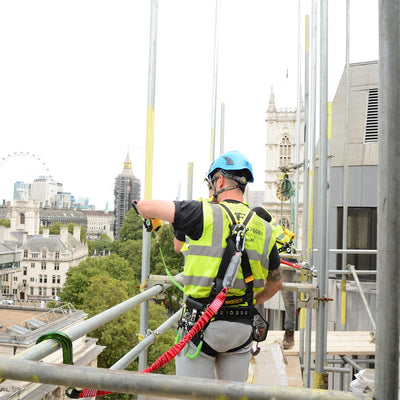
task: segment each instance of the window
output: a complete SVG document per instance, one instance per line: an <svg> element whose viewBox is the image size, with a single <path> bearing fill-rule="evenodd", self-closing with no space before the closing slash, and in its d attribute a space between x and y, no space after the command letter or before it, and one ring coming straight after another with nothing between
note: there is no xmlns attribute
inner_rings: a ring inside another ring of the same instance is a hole
<svg viewBox="0 0 400 400"><path fill-rule="evenodd" d="M54 275L52 275L52 283L56 283L56 276Z"/></svg>
<svg viewBox="0 0 400 400"><path fill-rule="evenodd" d="M30 277L30 282L34 282L35 280L35 278L34 277Z"/></svg>
<svg viewBox="0 0 400 400"><path fill-rule="evenodd" d="M55 259L59 259L60 257L60 253L57 251L55 254Z"/></svg>
<svg viewBox="0 0 400 400"><path fill-rule="evenodd" d="M27 258L28 256L28 250L25 249L24 252L24 258Z"/></svg>
<svg viewBox="0 0 400 400"><path fill-rule="evenodd" d="M48 251L44 250L42 252L42 258L45 258L43 259L47 258L47 252Z"/></svg>
<svg viewBox="0 0 400 400"><path fill-rule="evenodd" d="M41 264L41 268L42 270L46 270L46 262L42 262Z"/></svg>
<svg viewBox="0 0 400 400"><path fill-rule="evenodd" d="M43 283L43 275L40 274L39 277L39 283Z"/></svg>
<svg viewBox="0 0 400 400"><path fill-rule="evenodd" d="M60 281L60 275L57 275L57 283L60 283L61 279Z"/></svg>
<svg viewBox="0 0 400 400"><path fill-rule="evenodd" d="M25 224L25 214L21 213L20 216L20 224Z"/></svg>
<svg viewBox="0 0 400 400"><path fill-rule="evenodd" d="M362 249L366 250L373 249L377 249L377 207L348 207L347 249ZM354 265L356 269L365 270L376 270L376 254L347 254L347 264ZM343 207L338 207L338 225L337 239L338 249L342 248L343 236ZM363 281L376 281L376 275L360 275L359 279ZM338 253L337 260L337 269L342 269L342 255Z"/></svg>
<svg viewBox="0 0 400 400"><path fill-rule="evenodd" d="M23 270L23 275L27 275L27 269L25 266Z"/></svg>
<svg viewBox="0 0 400 400"><path fill-rule="evenodd" d="M31 268L35 268L35 263L31 263Z"/></svg>
<svg viewBox="0 0 400 400"><path fill-rule="evenodd" d="M9 275L7 274L3 275L2 278L3 282L8 282L9 280Z"/></svg>
<svg viewBox="0 0 400 400"><path fill-rule="evenodd" d="M34 295L34 287L30 287L30 295Z"/></svg>
<svg viewBox="0 0 400 400"><path fill-rule="evenodd" d="M43 278L43 282L46 283L47 283L47 275L44 275Z"/></svg>
<svg viewBox="0 0 400 400"><path fill-rule="evenodd" d="M60 268L59 263L55 263L54 266L54 270L59 270Z"/></svg>
<svg viewBox="0 0 400 400"><path fill-rule="evenodd" d="M369 89L368 98L366 118L365 126L364 139L364 143L369 143L378 142L378 88Z"/></svg>
<svg viewBox="0 0 400 400"><path fill-rule="evenodd" d="M291 145L290 140L288 134L285 133L282 138L280 145L280 166L287 166L290 164L291 160Z"/></svg>

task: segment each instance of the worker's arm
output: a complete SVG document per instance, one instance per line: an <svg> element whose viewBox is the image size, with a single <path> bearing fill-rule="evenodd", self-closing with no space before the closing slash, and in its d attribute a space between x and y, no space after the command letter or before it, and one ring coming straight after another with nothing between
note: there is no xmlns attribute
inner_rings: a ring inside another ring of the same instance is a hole
<svg viewBox="0 0 400 400"><path fill-rule="evenodd" d="M137 208L141 216L146 219L155 218L165 221L170 222L174 222L175 210L175 203L171 201L155 200L142 200L137 203Z"/></svg>
<svg viewBox="0 0 400 400"><path fill-rule="evenodd" d="M256 305L264 302L268 300L274 296L278 291L282 289L282 280L280 267L279 267L269 272L267 279L266 278L264 288L260 293L255 293Z"/></svg>

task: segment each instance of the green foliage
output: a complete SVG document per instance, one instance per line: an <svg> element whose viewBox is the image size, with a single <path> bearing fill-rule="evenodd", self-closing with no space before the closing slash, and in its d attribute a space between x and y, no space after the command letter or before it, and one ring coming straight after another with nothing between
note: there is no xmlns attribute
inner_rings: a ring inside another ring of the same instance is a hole
<svg viewBox="0 0 400 400"><path fill-rule="evenodd" d="M104 251L109 252L112 247L113 242L109 236L105 234L101 234L103 235L100 235L99 240L89 240L88 243L89 250L89 254L93 255L96 251L97 254L102 254L103 252Z"/></svg>
<svg viewBox="0 0 400 400"><path fill-rule="evenodd" d="M3 226L7 228L10 228L10 219L6 218L4 219L0 219L0 226Z"/></svg>
<svg viewBox="0 0 400 400"><path fill-rule="evenodd" d="M88 257L77 266L69 268L65 285L60 295L62 301L71 302L76 308L84 310L90 318L138 294L141 280L143 223L141 218L136 214L134 210L130 210L125 217L124 223L120 231L120 240L110 241L108 237L103 237L97 242L93 242L91 249L97 248L102 250L108 246L111 250L111 255L104 257ZM90 334L98 339L98 344L106 347L98 358L98 366L102 368L109 368L139 343L140 319L139 306L115 318L110 322L100 327ZM164 224L156 233L151 233L150 264L150 274L166 275L166 267L173 276L182 271L184 260L182 254L176 254L173 248L173 228L171 224ZM149 301L149 330L156 330L168 317L166 308L179 308L178 300L182 298L181 292L174 287L167 290L166 294L167 298L163 305L153 301ZM156 342L148 348L148 364L150 365L165 352L173 346L175 339L175 332L171 329L158 338ZM174 362L170 362L156 373L174 374ZM134 397L129 395L109 394L103 399L129 399ZM125 369L138 371L138 364L136 360Z"/></svg>
<svg viewBox="0 0 400 400"><path fill-rule="evenodd" d="M66 226L61 223L62 222L58 222L48 227L50 236L51 235L59 235L60 233L61 227L62 227ZM81 226L80 239L82 242L86 242L87 233L87 229ZM80 226L77 224L71 223L67 225L68 229L68 231L72 236L73 232L74 226ZM40 232L42 232L44 227L40 227Z"/></svg>
<svg viewBox="0 0 400 400"><path fill-rule="evenodd" d="M119 235L120 241L133 240L142 240L143 225L143 221L141 217L137 215L133 208L125 214L123 226L120 228Z"/></svg>
<svg viewBox="0 0 400 400"><path fill-rule="evenodd" d="M136 294L138 284L140 283L135 280L133 272L126 260L116 255L113 254L107 257L90 257L81 262L78 266L72 267L68 270L66 282L60 296L62 301L69 302L78 308L82 307L85 299L87 287L89 287L91 278L95 276L109 276L120 281L129 283L129 294L132 295ZM98 295L102 295L100 291Z"/></svg>

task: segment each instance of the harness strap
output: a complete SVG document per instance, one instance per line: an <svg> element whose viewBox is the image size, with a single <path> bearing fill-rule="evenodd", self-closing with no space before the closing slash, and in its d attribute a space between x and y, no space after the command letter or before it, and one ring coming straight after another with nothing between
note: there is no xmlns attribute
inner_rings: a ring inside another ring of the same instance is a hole
<svg viewBox="0 0 400 400"><path fill-rule="evenodd" d="M219 353L206 343L208 342L203 341L201 351L206 354L212 357L216 357L218 354ZM237 351L245 347L252 342L252 336L250 335L249 339L244 343L241 345L227 351L228 353Z"/></svg>
<svg viewBox="0 0 400 400"><path fill-rule="evenodd" d="M214 286L211 292L211 298L222 289L222 283L229 263L236 251L236 241L231 232L227 240L227 245L223 255ZM252 274L249 259L245 248L242 252L242 258L241 265L246 285L246 292L245 296L247 304L251 305L253 300L253 284L254 278ZM235 226L239 223L229 208L229 207L222 203L217 204L224 210L231 224L231 228ZM241 224L247 229L247 226L256 212L249 209ZM237 302L233 304L238 304Z"/></svg>

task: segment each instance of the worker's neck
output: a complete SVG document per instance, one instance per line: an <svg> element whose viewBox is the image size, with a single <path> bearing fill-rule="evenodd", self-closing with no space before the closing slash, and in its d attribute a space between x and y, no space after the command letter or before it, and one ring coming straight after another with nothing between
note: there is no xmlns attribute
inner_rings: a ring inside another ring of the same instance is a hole
<svg viewBox="0 0 400 400"><path fill-rule="evenodd" d="M220 193L217 197L217 202L221 202L227 200L235 200L240 202L244 202L243 195L243 194L240 190L236 189L237 190L231 190Z"/></svg>

